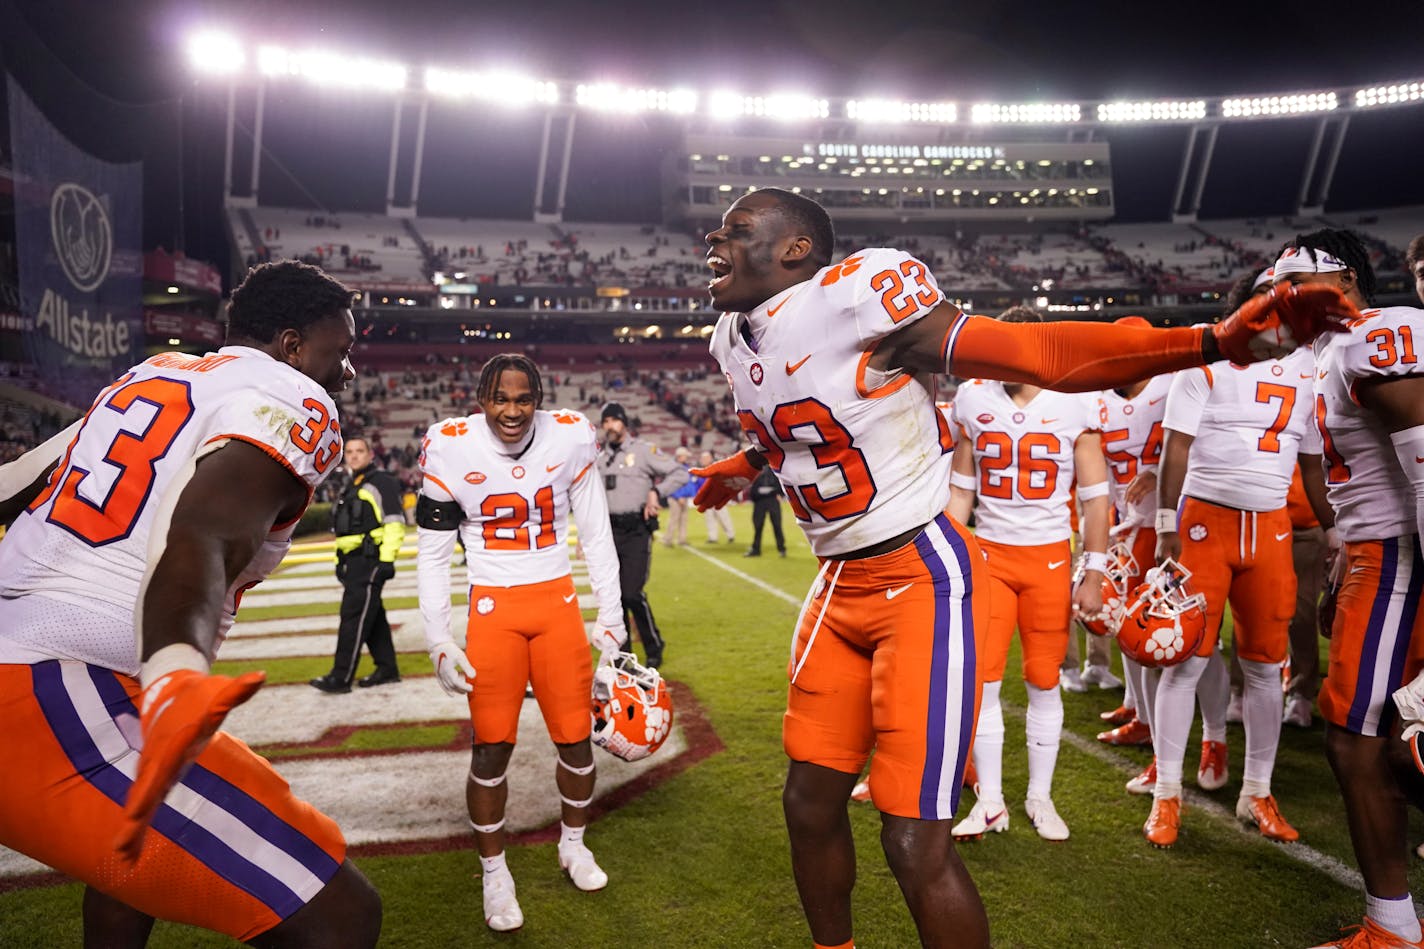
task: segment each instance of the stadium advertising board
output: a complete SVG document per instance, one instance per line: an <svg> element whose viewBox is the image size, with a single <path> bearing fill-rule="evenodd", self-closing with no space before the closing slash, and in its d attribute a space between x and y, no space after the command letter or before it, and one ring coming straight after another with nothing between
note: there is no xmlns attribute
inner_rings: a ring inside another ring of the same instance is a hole
<svg viewBox="0 0 1424 949"><path fill-rule="evenodd" d="M86 404L98 389L137 361L141 334L141 267L142 189L141 164L109 164L90 155L63 138L15 82L7 82L15 176L15 221L21 314L26 325L24 353L53 393L75 404Z"/></svg>

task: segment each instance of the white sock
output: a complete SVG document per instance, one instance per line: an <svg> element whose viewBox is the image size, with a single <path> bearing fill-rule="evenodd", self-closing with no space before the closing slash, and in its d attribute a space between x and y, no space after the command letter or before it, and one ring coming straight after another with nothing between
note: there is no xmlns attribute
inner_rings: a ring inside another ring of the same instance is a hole
<svg viewBox="0 0 1424 949"><path fill-rule="evenodd" d="M571 827L561 821L560 827L561 831L559 846L582 844L586 826Z"/></svg>
<svg viewBox="0 0 1424 949"><path fill-rule="evenodd" d="M492 857L480 857L483 871L485 875L491 875L509 872L507 867L505 851L498 854Z"/></svg>
<svg viewBox="0 0 1424 949"><path fill-rule="evenodd" d="M1240 663L1243 673L1243 718L1246 740L1246 747L1242 794L1261 798L1270 794L1271 777L1278 748L1282 724L1281 664L1241 659Z"/></svg>
<svg viewBox="0 0 1424 949"><path fill-rule="evenodd" d="M1226 711L1230 696L1230 675L1224 658L1220 650L1214 649L1208 657L1208 663L1197 685L1197 697L1201 711L1203 741L1225 742L1227 733Z"/></svg>
<svg viewBox="0 0 1424 949"><path fill-rule="evenodd" d="M1026 714L1026 733L1028 753L1028 798L1050 799L1053 778L1060 745L1064 714L1061 691L1057 685L1046 690L1025 682L1028 695L1028 706Z"/></svg>
<svg viewBox="0 0 1424 949"><path fill-rule="evenodd" d="M1163 670L1157 691L1153 720L1153 745L1158 767L1158 780L1154 796L1161 798L1179 795L1182 781L1185 753L1195 711L1195 696L1197 685L1208 663L1205 657L1193 656L1179 664Z"/></svg>
<svg viewBox="0 0 1424 949"><path fill-rule="evenodd" d="M973 751L973 758L978 781L976 793L978 800L998 805L1003 803L1002 772L1002 754L1005 730L1000 698L1001 681L983 683L981 708L976 729Z"/></svg>
<svg viewBox="0 0 1424 949"><path fill-rule="evenodd" d="M1141 707L1139 697L1140 665L1126 655L1122 656L1123 667L1124 693L1123 707L1136 711Z"/></svg>
<svg viewBox="0 0 1424 949"><path fill-rule="evenodd" d="M1161 670L1153 668L1142 668L1140 676L1141 694L1145 696L1138 708L1138 718L1151 728L1155 720L1155 707L1161 676Z"/></svg>
<svg viewBox="0 0 1424 949"><path fill-rule="evenodd" d="M1395 898L1382 898L1366 893L1366 916L1385 928L1408 941L1417 942L1424 938L1417 913L1410 894Z"/></svg>

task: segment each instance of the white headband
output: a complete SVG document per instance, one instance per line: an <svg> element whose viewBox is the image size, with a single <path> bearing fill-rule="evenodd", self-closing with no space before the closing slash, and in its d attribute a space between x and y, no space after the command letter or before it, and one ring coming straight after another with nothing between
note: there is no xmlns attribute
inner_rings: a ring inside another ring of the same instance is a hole
<svg viewBox="0 0 1424 949"><path fill-rule="evenodd" d="M1321 249L1300 247L1287 249L1280 255L1273 268L1275 278L1295 273L1320 273L1345 271L1351 269L1337 258Z"/></svg>
<svg viewBox="0 0 1424 949"><path fill-rule="evenodd" d="M1272 282L1276 270L1272 267L1264 270L1255 278L1251 288L1253 292L1262 286Z"/></svg>

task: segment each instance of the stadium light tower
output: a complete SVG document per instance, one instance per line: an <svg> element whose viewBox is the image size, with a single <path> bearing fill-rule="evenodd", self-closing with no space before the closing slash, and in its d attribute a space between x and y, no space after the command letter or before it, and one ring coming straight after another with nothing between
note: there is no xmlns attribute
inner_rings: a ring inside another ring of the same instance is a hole
<svg viewBox="0 0 1424 949"><path fill-rule="evenodd" d="M215 75L234 75L242 69L246 60L245 52L240 42L232 35L215 31L202 31L191 36L187 44L187 52L189 60L194 69L200 72Z"/></svg>

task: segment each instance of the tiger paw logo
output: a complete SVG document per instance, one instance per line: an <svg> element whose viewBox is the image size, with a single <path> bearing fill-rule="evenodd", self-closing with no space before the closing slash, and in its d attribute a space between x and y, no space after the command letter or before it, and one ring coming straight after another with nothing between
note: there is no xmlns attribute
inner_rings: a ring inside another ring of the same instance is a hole
<svg viewBox="0 0 1424 949"><path fill-rule="evenodd" d="M1190 526L1187 533L1189 538L1195 542L1200 542L1205 540L1208 535L1208 531L1205 525L1198 523Z"/></svg>
<svg viewBox="0 0 1424 949"><path fill-rule="evenodd" d="M862 261L861 255L855 255L829 268L821 280L821 286L829 286L836 282L843 276L848 276L860 268Z"/></svg>
<svg viewBox="0 0 1424 949"><path fill-rule="evenodd" d="M748 375L754 385L760 386L764 379L764 370L760 363L756 362L751 365Z"/></svg>
<svg viewBox="0 0 1424 949"><path fill-rule="evenodd" d="M556 422L560 424L573 425L579 421L579 417L574 413L564 410L559 410L551 413Z"/></svg>
<svg viewBox="0 0 1424 949"><path fill-rule="evenodd" d="M665 709L657 706L647 709L644 723L645 741L650 744L659 744L667 737L671 726L671 714Z"/></svg>
<svg viewBox="0 0 1424 949"><path fill-rule="evenodd" d="M476 603L476 610L479 615L487 615L493 612L495 606L495 602L493 598L488 596L483 596L478 599Z"/></svg>
<svg viewBox="0 0 1424 949"><path fill-rule="evenodd" d="M442 426L440 430L442 435L450 437L462 436L468 434L468 427L466 422L462 421L450 422Z"/></svg>

